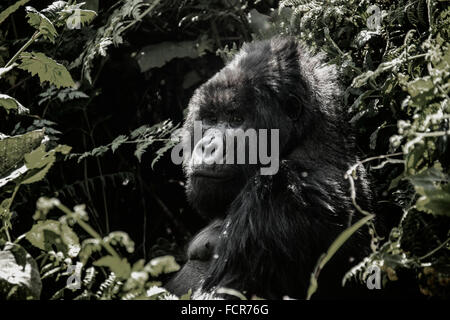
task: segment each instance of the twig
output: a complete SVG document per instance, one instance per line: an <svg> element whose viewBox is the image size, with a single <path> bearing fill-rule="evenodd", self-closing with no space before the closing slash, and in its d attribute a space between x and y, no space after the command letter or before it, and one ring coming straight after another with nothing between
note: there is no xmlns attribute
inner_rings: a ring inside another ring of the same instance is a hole
<svg viewBox="0 0 450 320"><path fill-rule="evenodd" d="M33 35L19 50L10 60L5 66L5 68L7 68L13 64L19 57L21 53L27 49L30 45L42 35L40 32L36 31Z"/></svg>
<svg viewBox="0 0 450 320"><path fill-rule="evenodd" d="M449 238L440 245L428 253L423 256L418 258L418 260L422 260L432 255L436 252L444 247L449 243L450 243L450 238Z"/></svg>
<svg viewBox="0 0 450 320"><path fill-rule="evenodd" d="M104 247L111 255L115 257L119 257L119 254L111 247L109 243L104 242L101 236L88 224L75 215L71 210L62 204L58 204L55 206L62 211L67 215L75 220L79 226L83 228L90 236L100 241Z"/></svg>

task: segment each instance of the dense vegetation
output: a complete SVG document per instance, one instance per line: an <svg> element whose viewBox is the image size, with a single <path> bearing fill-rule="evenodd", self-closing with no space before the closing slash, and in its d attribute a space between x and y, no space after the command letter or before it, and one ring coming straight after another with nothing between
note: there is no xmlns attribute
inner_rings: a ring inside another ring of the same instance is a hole
<svg viewBox="0 0 450 320"><path fill-rule="evenodd" d="M184 242L205 222L186 204L181 169L170 162L167 152L172 145L170 134L183 119L183 112L194 89L218 70L243 42L278 35L291 35L326 53L329 61L338 65L342 76L349 122L356 130L361 161L350 168L346 177L353 192L357 166L364 165L371 174L376 204L372 212L353 203L367 218L340 236L320 262L311 279L310 296L319 283L318 272L357 226L368 223L374 252L348 273L346 277L366 281L374 265L381 269L383 286L405 279L425 297L448 298L450 285L450 10L446 1L432 0L352 0L316 1L310 0L260 1L230 0L114 0L107 6L96 0L86 0L85 4L68 1L7 0L0 7L0 299L152 299L169 298L159 284L172 272L178 270ZM376 230L371 221L373 212L383 218L390 230Z"/></svg>

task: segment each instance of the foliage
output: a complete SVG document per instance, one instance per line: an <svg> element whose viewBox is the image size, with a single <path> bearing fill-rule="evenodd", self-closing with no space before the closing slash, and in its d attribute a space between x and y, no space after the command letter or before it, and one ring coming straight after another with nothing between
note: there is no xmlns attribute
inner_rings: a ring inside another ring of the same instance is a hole
<svg viewBox="0 0 450 320"><path fill-rule="evenodd" d="M174 146L175 141L164 139L168 134L173 132L177 128L173 126L171 121L166 120L151 127L144 125L134 130L128 135L120 135L113 140L110 144L97 147L91 151L80 154L71 153L70 157L77 157L78 163L87 157L92 156L96 157L100 156L109 150L110 150L114 153L122 144L136 144L136 149L134 154L140 162L144 152L154 143L160 141L166 142L164 146L157 151L151 165L152 167L160 158L163 154Z"/></svg>
<svg viewBox="0 0 450 320"><path fill-rule="evenodd" d="M379 1L371 2L363 0L322 2L317 1L287 0L280 3L280 10L273 16L271 32L294 35L315 48L324 50L331 61L338 64L346 86L344 101L352 118L350 122L360 129L360 135L369 137L366 152L375 156L358 164L381 161L379 165L370 168L378 185L379 197L383 194L388 196L378 208L381 212L389 201L401 208L403 214L400 225L392 230L390 238L381 247L377 243L382 242L372 227L374 253L348 274L346 278L358 275L363 282L370 275L367 271L371 265L381 266L384 280L398 280L395 274L403 268L414 270L419 276L429 267L439 279L449 278L450 269L437 266L450 265L450 253L448 245L450 234L450 221L446 218L450 215L449 152L448 142L450 110L449 106L450 78L450 44L449 39L450 11L442 1ZM426 217L431 222L439 220L441 227L437 229L427 229L428 233L419 237L410 231L412 215L420 221ZM446 283L443 279L440 284L432 288L425 281L420 283L421 292L427 295L442 295ZM426 242L428 253L421 257L415 247ZM354 167L348 174L347 180L357 179ZM416 244L410 248L405 247L405 238ZM267 36L267 32L262 32L259 37ZM423 238L432 238L436 241L427 241Z"/></svg>
<svg viewBox="0 0 450 320"><path fill-rule="evenodd" d="M98 29L95 37L87 43L84 51L72 65L72 67L76 67L82 64L82 74L91 84L92 82L91 72L95 58L99 56L106 56L108 47L113 44L117 46L123 43L123 37L125 32L132 27L155 8L158 4L159 0L152 1L151 5L141 0L124 1L124 0L119 2L122 5L118 8L110 15L106 24ZM134 19L129 19L131 17Z"/></svg>
<svg viewBox="0 0 450 320"><path fill-rule="evenodd" d="M20 57L22 61L18 68L25 70L29 72L33 75L37 74L40 78L40 82L48 81L53 84L57 87L71 87L75 85L75 84L70 74L64 66L55 62L51 59L46 56L42 53L35 53L33 52L29 53L23 52Z"/></svg>
<svg viewBox="0 0 450 320"><path fill-rule="evenodd" d="M171 255L200 226L185 200L179 169L174 169L164 155L175 142L167 138L183 118L183 109L196 86L210 77L227 60L234 55L242 42L277 35L291 35L306 43L315 51L324 51L329 61L339 67L344 89L344 102L362 154L368 157L351 167L346 175L355 207L366 216L363 221L349 221L349 227L323 255L311 277L313 285L320 285L319 272L355 229L366 223L371 234L373 253L348 272L344 282L354 278L364 282L370 275L371 266L380 267L385 286L402 280L404 269L412 272L422 293L428 296L448 297L450 255L449 244L450 182L449 102L450 52L450 12L444 1L432 0L349 0L319 1L311 0L254 1L236 0L114 0L105 5L89 0L85 4L67 1L6 0L0 7L0 219L0 295L9 299L43 298L62 299L176 299L159 286L164 275L180 268ZM374 208L361 208L356 200L354 187L360 165L366 166L373 178L374 197L378 202ZM385 240L371 214L394 216L398 211L401 215ZM16 284L5 279L20 268L24 270ZM124 230L139 241L135 244ZM233 295L243 298L242 294L229 291ZM191 299L188 292L181 299ZM146 156L153 158L148 166ZM158 170L152 170L158 160Z"/></svg>
<svg viewBox="0 0 450 320"><path fill-rule="evenodd" d="M63 279L61 289L54 293L52 299L70 298L78 300L91 299L146 299L167 298L169 294L162 288L155 290L161 284L155 279L162 274L179 270L179 266L172 257L161 257L150 260L146 265L142 259L132 265L128 262L127 258L119 254L121 248L125 248L128 255L134 252L134 243L125 232L113 232L102 238L88 223L88 216L85 210L85 206L75 206L73 211L61 204L59 200L54 198L39 198L37 205L37 209L33 218L37 220L31 230L18 239L25 238L35 247L40 249L42 253L37 260L40 266L40 279L44 280L50 278L57 282ZM56 220L47 218L54 208L58 209L64 214ZM80 227L87 236L81 242L75 231L75 227ZM98 274L107 274L104 278Z"/></svg>
<svg viewBox="0 0 450 320"><path fill-rule="evenodd" d="M146 280L154 279L162 273L177 271L179 267L172 257L163 257L156 260L151 260L147 266L140 263L131 266L127 259L121 256L114 247L124 247L127 253L134 253L134 243L125 232L111 232L103 238L87 223L87 214L83 206L75 206L73 211L62 205L58 199L40 198L37 203L37 211L33 217L36 221L29 231L18 237L14 243L10 233L13 214L13 204L21 186L32 184L43 180L52 166L56 163L58 154L68 155L71 148L65 145L52 145L52 141L59 132L49 127L55 123L47 120L35 120L32 125L22 134L11 136L0 134L0 153L1 157L0 178L1 193L0 216L0 262L2 269L0 276L0 295L8 299L35 299L41 297L42 281L48 278L54 278L56 282L61 278L68 277L66 285L54 294L52 298L64 298L66 290L85 290L72 297L76 299L88 298L107 299L115 297L137 297L153 299L162 295L164 290L147 295L145 291L157 286L160 282ZM41 37L53 44L60 40L58 29L74 29L89 24L97 14L93 11L81 9L82 5L69 2L57 1L40 11L27 6L27 21L36 31L1 69L1 77L6 78L18 68L29 72L33 75L38 75L41 86L48 82L52 85L39 95L43 98L37 104L49 103L56 98L63 102L89 97L75 88L76 84L66 67L41 52L28 52L24 51ZM136 156L140 159L148 147L156 141L166 141L162 138L172 129L171 122L167 121L150 127L144 125L131 133L130 137L120 136L109 145L114 152L122 143L134 141L137 145ZM0 94L0 105L7 114L14 112L20 115L30 112L18 100L6 94ZM26 239L30 245L42 253L36 260L21 246L16 242ZM0 13L0 23L28 1L20 1ZM46 217L54 206L59 208L65 215L56 220ZM98 277L100 282L97 292L93 294L94 279L99 272L105 274L105 269L109 272L107 278ZM93 238L86 238L82 241L73 227L76 224ZM154 164L171 145L167 144L156 153ZM91 155L99 156L98 148L89 153L85 153L81 158ZM79 279L84 272L83 288L80 281L72 284L73 277ZM18 132L23 131L18 123L14 131ZM125 2L124 8L130 4ZM106 254L102 255L102 248Z"/></svg>

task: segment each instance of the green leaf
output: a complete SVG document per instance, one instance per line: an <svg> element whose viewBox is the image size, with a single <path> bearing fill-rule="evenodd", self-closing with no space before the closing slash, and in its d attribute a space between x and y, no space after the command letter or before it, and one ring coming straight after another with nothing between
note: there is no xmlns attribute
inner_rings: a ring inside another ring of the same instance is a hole
<svg viewBox="0 0 450 320"><path fill-rule="evenodd" d="M323 269L328 262L345 242L360 228L367 223L367 222L375 217L374 215L369 215L364 217L342 232L333 242L328 249L327 252L320 257L315 270L319 270ZM317 283L317 278L315 273L311 273L310 284L307 293L307 299L309 300L314 293L317 289L318 284Z"/></svg>
<svg viewBox="0 0 450 320"><path fill-rule="evenodd" d="M26 17L28 18L28 23L43 35L43 37L54 43L55 39L58 34L53 24L46 16L32 7L28 6L26 8L27 13Z"/></svg>
<svg viewBox="0 0 450 320"><path fill-rule="evenodd" d="M17 110L19 114L28 113L29 113L29 109L26 108L17 101L17 100L10 96L5 94L0 94L0 106L1 106L5 109L8 114L10 110Z"/></svg>
<svg viewBox="0 0 450 320"><path fill-rule="evenodd" d="M78 8L72 9L68 8L70 9L63 10L63 12L71 13L71 15L67 18L66 23L69 29L78 29L85 25L90 23L97 15L98 14L94 11L81 9Z"/></svg>
<svg viewBox="0 0 450 320"><path fill-rule="evenodd" d="M430 77L425 77L423 78L419 78L409 82L407 86L408 92L412 97L415 97L421 94L423 94L433 89L434 87L433 83Z"/></svg>
<svg viewBox="0 0 450 320"><path fill-rule="evenodd" d="M150 136L146 141L138 143L135 150L134 154L137 158L139 162L141 162L142 156L150 145L152 145L154 141Z"/></svg>
<svg viewBox="0 0 450 320"><path fill-rule="evenodd" d="M43 143L41 146L29 153L25 155L25 163L28 169L32 169L41 168L54 161L55 160L53 156L53 154L49 154L49 153L45 151L45 146Z"/></svg>
<svg viewBox="0 0 450 320"><path fill-rule="evenodd" d="M32 131L22 135L18 135L10 137L8 136L4 138L0 139L0 176L7 172L17 167L17 165L23 163L24 158L25 154L30 152L39 146L44 138L44 130L43 129ZM0 186L3 185L0 179Z"/></svg>
<svg viewBox="0 0 450 320"><path fill-rule="evenodd" d="M140 67L141 72L144 72L156 67L162 67L168 62L176 58L183 58L187 57L192 58L196 58L202 56L207 51L213 52L212 40L204 36L195 41L171 42L163 42L145 47L137 54L137 61Z"/></svg>
<svg viewBox="0 0 450 320"><path fill-rule="evenodd" d="M68 225L55 220L48 219L50 220L38 221L26 235L26 239L34 246L45 251L55 250L57 252L63 252L66 256L70 256L72 257L77 255L80 249L80 245L78 237L72 229Z"/></svg>
<svg viewBox="0 0 450 320"><path fill-rule="evenodd" d="M102 266L107 267L119 278L125 279L128 278L131 272L131 267L127 259L118 257L119 256L105 256L94 262L94 266Z"/></svg>
<svg viewBox="0 0 450 320"><path fill-rule="evenodd" d="M45 176L55 161L57 152L64 154L67 154L70 150L69 146L60 145L53 149L47 152L45 150L45 146L43 143L40 147L25 155L25 164L29 171L26 176L24 176L20 182L20 184L30 184L42 180Z"/></svg>
<svg viewBox="0 0 450 320"><path fill-rule="evenodd" d="M113 153L116 151L119 146L128 140L128 137L124 135L120 135L115 139L114 140L111 144L111 148Z"/></svg>
<svg viewBox="0 0 450 320"><path fill-rule="evenodd" d="M183 295L180 296L180 300L191 300L192 293L192 289L189 289L187 293Z"/></svg>
<svg viewBox="0 0 450 320"><path fill-rule="evenodd" d="M134 252L135 243L132 241L128 234L122 231L113 231L103 238L103 243L105 244L109 244L114 246L117 245L121 245L125 247L128 253L130 253Z"/></svg>
<svg viewBox="0 0 450 320"><path fill-rule="evenodd" d="M48 7L40 11L43 14L51 20L55 22L61 15L62 10L67 7L67 2L65 1L56 1L52 3L48 6Z"/></svg>
<svg viewBox="0 0 450 320"><path fill-rule="evenodd" d="M180 268L179 264L176 262L174 257L172 256L162 256L153 259L146 265L144 269L154 277L156 277L162 274L170 273L178 271Z"/></svg>
<svg viewBox="0 0 450 320"><path fill-rule="evenodd" d="M15 12L18 8L30 1L31 0L19 0L0 13L0 24L10 15Z"/></svg>
<svg viewBox="0 0 450 320"><path fill-rule="evenodd" d="M406 158L405 173L407 175L411 175L415 174L420 171L424 164L425 158L426 158L425 154L427 151L426 145L422 144L416 144L413 150L407 154Z"/></svg>
<svg viewBox="0 0 450 320"><path fill-rule="evenodd" d="M434 189L437 183L449 183L449 177L443 173L442 168L440 168L438 164L418 174L412 176L408 176L408 178L414 186L424 189Z"/></svg>
<svg viewBox="0 0 450 320"><path fill-rule="evenodd" d="M423 190L424 195L419 198L416 203L417 209L426 212L438 215L445 215L450 217L450 185L447 185L443 187L437 187L432 190Z"/></svg>
<svg viewBox="0 0 450 320"><path fill-rule="evenodd" d="M440 163L435 163L434 167L428 169L420 173L413 176L409 176L408 178L413 185L416 191L420 196L416 203L416 209L433 214L450 216L450 178L442 170Z"/></svg>
<svg viewBox="0 0 450 320"><path fill-rule="evenodd" d="M22 62L19 66L19 68L24 70L30 72L33 76L37 74L39 77L41 82L48 81L52 84L59 88L62 87L73 87L75 84L70 74L67 70L63 65L58 63L44 54L32 52L32 53L25 52L20 55Z"/></svg>
<svg viewBox="0 0 450 320"><path fill-rule="evenodd" d="M176 143L169 141L161 148L156 152L156 155L151 164L151 168L154 169L154 166L167 151L173 148Z"/></svg>
<svg viewBox="0 0 450 320"><path fill-rule="evenodd" d="M10 298L22 300L31 299L39 299L41 294L42 286L38 267L35 261L29 253L19 245L11 243L6 243L5 247L0 252L0 299L3 300Z"/></svg>

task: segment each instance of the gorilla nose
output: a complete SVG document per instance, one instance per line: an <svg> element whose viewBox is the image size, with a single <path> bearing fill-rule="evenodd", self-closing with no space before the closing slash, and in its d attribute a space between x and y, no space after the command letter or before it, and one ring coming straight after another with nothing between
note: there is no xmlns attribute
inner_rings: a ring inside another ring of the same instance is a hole
<svg viewBox="0 0 450 320"><path fill-rule="evenodd" d="M208 165L217 164L223 164L223 152L224 146L222 134L219 130L215 130L206 134L197 144L194 149L193 156L194 165L199 165L204 164Z"/></svg>

